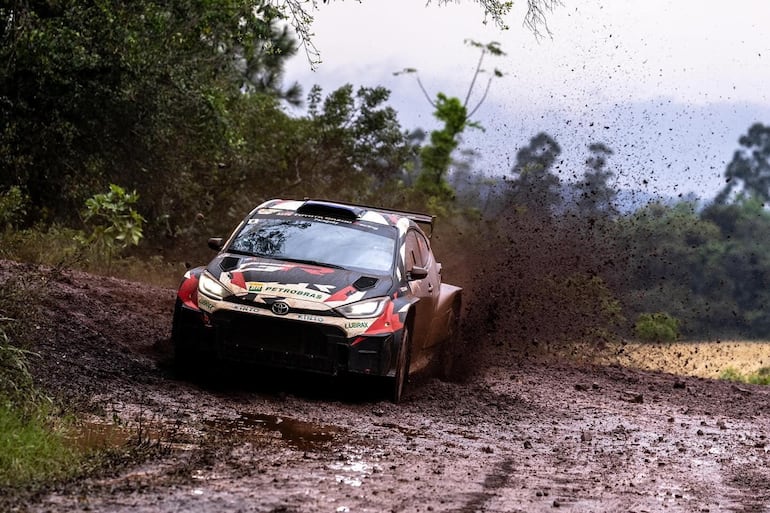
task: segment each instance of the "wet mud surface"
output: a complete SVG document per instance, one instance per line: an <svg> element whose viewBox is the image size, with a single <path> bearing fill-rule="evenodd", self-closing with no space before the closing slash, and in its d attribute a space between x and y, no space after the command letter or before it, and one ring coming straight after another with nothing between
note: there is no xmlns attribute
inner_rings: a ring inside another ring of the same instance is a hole
<svg viewBox="0 0 770 513"><path fill-rule="evenodd" d="M770 393L766 388L670 374L522 356L515 351L488 350L465 383L448 383L425 375L414 378L404 404L395 405L370 392L365 381L333 381L286 374L263 376L250 369L221 368L197 382L184 381L173 374L168 343L174 291L68 271L49 277L45 319L40 319L38 352L43 356L35 365L35 377L52 393L80 405L84 444L114 444L139 439L158 448L149 459L58 487L16 506L22 511L199 512L426 512L606 511L757 512L770 510Z"/></svg>

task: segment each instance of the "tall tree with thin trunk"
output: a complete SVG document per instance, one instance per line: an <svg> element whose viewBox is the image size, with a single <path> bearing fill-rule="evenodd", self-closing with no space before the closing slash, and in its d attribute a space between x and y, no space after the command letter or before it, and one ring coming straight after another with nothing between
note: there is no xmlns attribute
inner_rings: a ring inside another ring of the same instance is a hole
<svg viewBox="0 0 770 513"><path fill-rule="evenodd" d="M483 129L480 124L471 120L486 99L493 79L503 76L502 72L496 69L489 76L482 96L473 107L468 107L478 79L486 71L482 68L486 55L499 56L505 55L497 42L484 44L471 40L466 40L467 44L480 50L479 59L464 100L439 92L434 100L425 87L416 69L408 68L395 74L414 74L418 84L425 97L434 110L434 116L444 124L443 128L430 132L430 143L422 147L420 154L420 170L415 185L417 190L438 206L454 198L454 193L446 178L452 162L452 153L458 147L462 133L468 128Z"/></svg>

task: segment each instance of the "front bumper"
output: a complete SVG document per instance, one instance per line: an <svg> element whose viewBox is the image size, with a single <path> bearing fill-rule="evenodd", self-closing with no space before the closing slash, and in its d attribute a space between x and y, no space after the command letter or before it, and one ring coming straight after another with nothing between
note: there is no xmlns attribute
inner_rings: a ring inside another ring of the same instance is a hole
<svg viewBox="0 0 770 513"><path fill-rule="evenodd" d="M221 309L210 314L184 305L177 313L178 344L194 344L197 351L209 354L223 360L290 369L295 369L331 375L350 373L385 376L391 374L400 333L396 332L369 336L363 335L348 337L345 331L336 325L267 316Z"/></svg>

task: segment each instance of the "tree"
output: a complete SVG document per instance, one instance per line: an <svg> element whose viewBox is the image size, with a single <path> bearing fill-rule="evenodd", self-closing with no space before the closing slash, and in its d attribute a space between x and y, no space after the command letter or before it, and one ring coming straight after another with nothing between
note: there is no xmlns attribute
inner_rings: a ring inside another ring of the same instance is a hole
<svg viewBox="0 0 770 513"><path fill-rule="evenodd" d="M736 150L732 160L728 165L725 172L726 186L715 198L716 203L725 204L735 199L735 192L740 196L745 195L757 197L764 203L770 202L770 126L756 123L749 128L747 135L740 137L739 142L744 148Z"/></svg>
<svg viewBox="0 0 770 513"><path fill-rule="evenodd" d="M154 231L185 202L182 198L195 190L195 184L208 182L241 141L232 130L231 116L242 99L253 93L291 101L298 99L299 86L281 87L281 67L295 47L284 27L279 26L280 13L263 0L151 0L90 2L75 0L66 3L58 2L15 2L0 9L0 63L0 152L0 189L20 185L31 199L30 220L78 220L76 215L85 200L111 183L119 183L140 193L140 209L146 213Z"/></svg>
<svg viewBox="0 0 770 513"><path fill-rule="evenodd" d="M311 67L315 67L321 62L319 50L312 41L312 32L313 14L318 8L318 0L269 0L276 9L280 10L289 21L304 48ZM527 0L527 10L522 24L537 37L541 37L544 33L551 35L547 23L547 14L557 6L561 4L561 0ZM488 17L498 28L506 30L510 28L504 19L510 14L514 2L507 0L471 0L481 6L485 14L484 23L487 23ZM445 5L451 3L459 3L459 0L437 0L438 5ZM323 0L324 5L330 0ZM428 0L426 5L432 2Z"/></svg>
<svg viewBox="0 0 770 513"><path fill-rule="evenodd" d="M593 218L604 216L612 216L618 213L615 203L617 192L608 183L613 176L612 172L606 169L607 160L613 153L612 149L601 143L594 143L587 146L591 154L586 161L586 169L583 179L575 185L579 195L576 202L579 214Z"/></svg>
<svg viewBox="0 0 770 513"><path fill-rule="evenodd" d="M231 119L234 133L239 134L238 151L222 162L196 202L211 228L214 222L218 230L227 230L244 215L245 211L236 209L273 197L319 197L367 203L374 202L376 191L398 181L406 164L414 157L414 150L398 120L396 111L386 104L391 92L382 87L361 87L356 89L349 83L327 94L317 85L307 95L308 112L304 117L292 118L279 110L275 99L254 95L240 101ZM217 207L222 204L233 205L234 209L223 212ZM376 201L382 203L382 197L377 197Z"/></svg>
<svg viewBox="0 0 770 513"><path fill-rule="evenodd" d="M531 138L528 145L518 150L516 157L516 163L512 169L513 178L508 181L508 189L506 193L507 201L515 206L523 207L528 211L538 216L549 217L562 202L560 190L561 180L553 173L552 168L561 151L559 144L547 133L542 132Z"/></svg>
<svg viewBox="0 0 770 513"><path fill-rule="evenodd" d="M551 11L557 6L561 4L560 0L527 0L527 11L522 24L531 31L538 37L542 35L541 29L550 34L547 24L546 14ZM483 8L485 16L491 18L494 24L503 30L509 28L504 19L510 12L513 6L513 1L497 0L472 0ZM444 5L450 3L456 3L460 0L438 0L439 5Z"/></svg>
<svg viewBox="0 0 770 513"><path fill-rule="evenodd" d="M701 217L719 227L721 234L721 251L719 259L721 294L730 297L735 306L731 311L732 324L741 329L743 336L766 337L770 332L770 320L765 313L770 304L770 251L765 234L770 230L770 214L761 200L757 197L739 197L737 201L729 204L713 203L703 210ZM712 279L715 273L710 272L708 277Z"/></svg>
<svg viewBox="0 0 770 513"><path fill-rule="evenodd" d="M441 208L441 204L453 199L455 193L446 178L452 161L452 154L459 144L461 134L468 128L483 129L479 123L471 121L471 117L475 114L485 100L494 77L502 77L502 72L496 69L491 73L482 96L473 108L469 109L469 103L478 78L485 71L482 67L486 55L499 56L505 55L496 42L484 44L471 40L465 40L466 44L481 50L475 71L463 102L458 97L449 97L440 91L435 102L425 88L415 68L407 68L395 74L407 73L415 74L418 85L429 103L435 109L434 116L445 124L442 129L432 131L430 135L430 144L423 146L420 155L420 169L415 186L417 191L426 196L434 208Z"/></svg>

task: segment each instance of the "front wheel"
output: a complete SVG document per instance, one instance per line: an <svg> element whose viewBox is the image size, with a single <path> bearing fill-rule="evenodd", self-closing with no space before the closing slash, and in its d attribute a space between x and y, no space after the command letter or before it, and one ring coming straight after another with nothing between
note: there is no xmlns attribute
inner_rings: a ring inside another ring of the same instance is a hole
<svg viewBox="0 0 770 513"><path fill-rule="evenodd" d="M183 309L181 301L177 299L175 307L172 328L171 340L174 353L174 363L175 369L179 376L185 378L193 377L199 369L201 360L200 353L197 342L190 332L191 330L184 328L183 319Z"/></svg>
<svg viewBox="0 0 770 513"><path fill-rule="evenodd" d="M391 400L396 404L401 402L408 383L410 363L411 359L411 334L407 325L405 326L402 333L402 337L397 360L395 377L391 378Z"/></svg>

